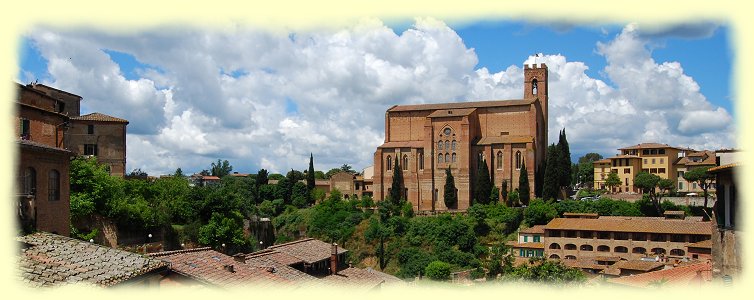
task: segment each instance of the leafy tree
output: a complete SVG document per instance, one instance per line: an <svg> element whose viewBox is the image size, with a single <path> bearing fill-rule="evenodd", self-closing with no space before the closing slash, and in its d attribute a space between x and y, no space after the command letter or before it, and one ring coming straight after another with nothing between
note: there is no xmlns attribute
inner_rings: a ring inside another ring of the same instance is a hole
<svg viewBox="0 0 754 300"><path fill-rule="evenodd" d="M325 173L325 179L329 179L330 178L335 174L343 171L339 168L333 168L329 170Z"/></svg>
<svg viewBox="0 0 754 300"><path fill-rule="evenodd" d="M268 180L281 180L286 177L281 174L275 173L273 173L268 175Z"/></svg>
<svg viewBox="0 0 754 300"><path fill-rule="evenodd" d="M457 204L457 195L453 176L451 172L450 167L448 167L445 172L446 178L444 189L444 195L443 195L445 206L449 208L456 208Z"/></svg>
<svg viewBox="0 0 754 300"><path fill-rule="evenodd" d="M286 175L286 179L284 184L282 185L283 191L283 199L286 204L291 204L292 198L291 198L294 186L299 180L304 179L303 173L292 169Z"/></svg>
<svg viewBox="0 0 754 300"><path fill-rule="evenodd" d="M594 162L603 159L603 156L597 153L590 152L586 154L578 159L576 179L576 183L587 186L593 186L594 176Z"/></svg>
<svg viewBox="0 0 754 300"><path fill-rule="evenodd" d="M210 171L209 171L205 169L204 169L198 173L203 176L209 176L211 175Z"/></svg>
<svg viewBox="0 0 754 300"><path fill-rule="evenodd" d="M534 225L546 225L550 221L558 216L558 213L554 206L550 202L546 202L540 199L534 199L530 204L524 211L524 222L530 227Z"/></svg>
<svg viewBox="0 0 754 300"><path fill-rule="evenodd" d="M543 189L542 194L542 198L546 200L554 199L558 199L559 181L558 177L559 173L558 168L560 167L558 163L561 155L559 154L560 150L555 144L551 144L548 148L547 155L547 160L544 178Z"/></svg>
<svg viewBox="0 0 754 300"><path fill-rule="evenodd" d="M139 168L132 170L128 175L127 173L126 178L136 178L145 179L149 176L148 175L145 171L143 171Z"/></svg>
<svg viewBox="0 0 754 300"><path fill-rule="evenodd" d="M239 211L234 211L226 215L220 213L214 212L208 223L200 228L199 233L199 243L203 245L207 245L216 249L220 249L225 252L231 253L235 253L249 249L251 245L250 241L244 237L243 230L243 217ZM225 244L224 248L221 246Z"/></svg>
<svg viewBox="0 0 754 300"><path fill-rule="evenodd" d="M313 154L310 153L310 160L308 170L306 176L307 181L306 186L307 184L307 189L310 193L315 187L315 173L313 163Z"/></svg>
<svg viewBox="0 0 754 300"><path fill-rule="evenodd" d="M185 176L181 168L179 166L175 171L173 175L175 177L185 177Z"/></svg>
<svg viewBox="0 0 754 300"><path fill-rule="evenodd" d="M256 185L259 186L265 185L268 184L268 171L265 169L260 169L257 173L256 178L255 176Z"/></svg>
<svg viewBox="0 0 754 300"><path fill-rule="evenodd" d="M398 163L399 159L396 159L394 164L393 171L393 176L391 188L390 193L390 197L395 205L398 205L405 195L403 195L404 188L402 171Z"/></svg>
<svg viewBox="0 0 754 300"><path fill-rule="evenodd" d="M530 198L530 190L529 186L528 173L526 167L525 161L522 161L522 165L520 170L519 181L519 189L518 187L519 198L523 205L528 205Z"/></svg>
<svg viewBox="0 0 754 300"><path fill-rule="evenodd" d="M328 178L325 174L324 172L320 171L316 171L314 172L315 178L315 180L323 180ZM315 182L316 184L316 181Z"/></svg>
<svg viewBox="0 0 754 300"><path fill-rule="evenodd" d="M219 158L216 163L211 163L210 170L210 174L213 176L222 177L230 174L233 169L233 168L227 160L222 160L222 162Z"/></svg>
<svg viewBox="0 0 754 300"><path fill-rule="evenodd" d="M658 182L658 188L663 192L667 194L674 190L675 186L674 182L672 180L668 179L664 178L666 179L660 179Z"/></svg>
<svg viewBox="0 0 754 300"><path fill-rule="evenodd" d="M658 215L661 215L660 202L659 200L660 196L656 193L656 189L658 185L661 178L659 176L642 171L637 174L634 179L634 185L638 188L642 189L643 192L648 194L649 197L656 210Z"/></svg>
<svg viewBox="0 0 754 300"><path fill-rule="evenodd" d="M515 189L509 193L508 197L509 207L512 207L519 204L520 202L520 197L518 188Z"/></svg>
<svg viewBox="0 0 754 300"><path fill-rule="evenodd" d="M567 188L571 181L571 170L572 164L571 162L569 145L567 140L565 128L560 132L558 144L559 153L559 171L558 182L560 187Z"/></svg>
<svg viewBox="0 0 754 300"><path fill-rule="evenodd" d="M355 172L350 165L346 164L343 164L340 168L341 171L351 173L355 173Z"/></svg>
<svg viewBox="0 0 754 300"><path fill-rule="evenodd" d="M500 191L496 186L493 186L489 197L489 203L496 204L494 203L498 203L499 199Z"/></svg>
<svg viewBox="0 0 754 300"><path fill-rule="evenodd" d="M433 280L440 281L446 281L450 279L450 271L451 267L448 263L441 261L434 261L429 263L425 269L425 273L427 277Z"/></svg>
<svg viewBox="0 0 754 300"><path fill-rule="evenodd" d="M501 184L501 194L503 203L508 203L508 181L505 179L504 178ZM508 204L506 204L510 207L512 205Z"/></svg>
<svg viewBox="0 0 754 300"><path fill-rule="evenodd" d="M476 183L474 187L475 189L475 203L488 204L489 202L491 191L491 185L489 171L486 160L482 159L482 163L477 170Z"/></svg>
<svg viewBox="0 0 754 300"><path fill-rule="evenodd" d="M589 153L588 153L579 158L578 161L579 164L587 162L590 163L594 163L592 162L597 161L603 159L603 156L600 154L591 152Z"/></svg>
<svg viewBox="0 0 754 300"><path fill-rule="evenodd" d="M392 233L390 229L386 226L381 223L378 218L371 218L370 221L369 226L365 232L365 238L367 242L379 241L379 247L376 253L379 258L379 266L382 271L385 267L385 240L390 237Z"/></svg>
<svg viewBox="0 0 754 300"><path fill-rule="evenodd" d="M549 260L542 258L530 258L529 263L521 265L515 268L509 273L504 276L508 280L521 280L539 282L551 284L578 284L586 281L586 277L583 272L578 269L565 266L562 262L555 260Z"/></svg>
<svg viewBox="0 0 754 300"><path fill-rule="evenodd" d="M291 203L298 208L302 208L306 206L312 202L309 201L310 197L310 193L307 190L307 185L302 182L296 182L293 187L291 197Z"/></svg>
<svg viewBox="0 0 754 300"><path fill-rule="evenodd" d="M702 189L704 193L704 207L707 207L708 203L708 189L714 184L715 176L707 172L710 167L696 167L698 168L693 168L684 173L683 178L690 182L696 182Z"/></svg>
<svg viewBox="0 0 754 300"><path fill-rule="evenodd" d="M610 173L609 173L605 181L605 186L612 192L613 188L618 186L622 183L617 173L613 172L612 172Z"/></svg>
<svg viewBox="0 0 754 300"><path fill-rule="evenodd" d="M396 275L402 278L412 278L422 274L426 274L425 269L431 262L435 260L435 257L429 253L423 251L419 248L411 246L403 248L396 254L397 261L400 269Z"/></svg>

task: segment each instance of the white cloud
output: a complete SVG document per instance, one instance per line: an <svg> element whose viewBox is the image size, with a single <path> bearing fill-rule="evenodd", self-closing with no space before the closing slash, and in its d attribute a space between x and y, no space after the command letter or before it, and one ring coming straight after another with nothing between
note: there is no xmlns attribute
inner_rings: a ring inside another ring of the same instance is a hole
<svg viewBox="0 0 754 300"><path fill-rule="evenodd" d="M40 28L30 36L48 62L53 86L82 95L84 108L129 119L128 169L140 168L154 175L172 172L179 166L186 172L199 171L217 159L228 159L237 171L250 171L265 168L273 172L307 168L309 153L314 153L316 168L324 171L347 163L359 169L372 164L374 150L384 140L384 111L394 104L434 103L439 102L521 98L523 93L523 70L519 63L492 74L484 65L477 69L478 57L450 27L434 19L417 19L414 27L398 35L377 19L368 19L350 28L289 33L260 31L242 28L226 31L212 31L189 28L144 32L136 38L93 32L66 32ZM623 146L648 141L708 148L733 145L735 137L729 113L710 104L700 92L699 87L677 62L655 62L636 26L631 25L609 42L596 44L597 50L608 61L604 72L614 86L586 75L589 66L557 54L526 58L525 63L547 63L550 73L550 142L557 142L557 131L565 126L573 153L594 152L608 154ZM137 81L126 79L120 67L101 48L130 54L149 67L136 66ZM296 111L287 111L286 102L295 104Z"/></svg>

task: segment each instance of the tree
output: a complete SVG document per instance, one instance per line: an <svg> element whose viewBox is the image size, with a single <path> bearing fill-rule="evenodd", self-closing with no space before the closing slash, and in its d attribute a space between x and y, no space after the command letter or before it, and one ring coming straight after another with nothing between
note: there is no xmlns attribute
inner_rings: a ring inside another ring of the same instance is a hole
<svg viewBox="0 0 754 300"><path fill-rule="evenodd" d="M508 203L508 181L505 179L504 178L501 184L501 194L503 203ZM510 208L510 204L506 204L509 206Z"/></svg>
<svg viewBox="0 0 754 300"><path fill-rule="evenodd" d="M446 178L444 189L444 196L443 194L445 206L449 208L456 208L457 204L457 195L453 176L451 172L450 167L448 167L445 172Z"/></svg>
<svg viewBox="0 0 754 300"><path fill-rule="evenodd" d="M313 155L314 154L310 153L310 160L308 170L306 175L307 183L307 189L310 193L315 187L315 173L313 163Z"/></svg>
<svg viewBox="0 0 754 300"><path fill-rule="evenodd" d="M185 176L181 168L179 166L174 173L173 176L176 177L185 177Z"/></svg>
<svg viewBox="0 0 754 300"><path fill-rule="evenodd" d="M548 148L547 153L547 160L545 172L543 185L542 198L546 200L554 199L558 198L559 182L559 170L558 172L559 163L558 163L561 156L559 152L560 150L555 144L551 144Z"/></svg>
<svg viewBox="0 0 754 300"><path fill-rule="evenodd" d="M230 174L233 168L226 159L222 161L219 158L216 163L211 163L210 172L212 176L222 177Z"/></svg>
<svg viewBox="0 0 754 300"><path fill-rule="evenodd" d="M475 190L475 203L488 204L489 202L491 190L491 185L489 172L486 160L482 159L482 164L478 167L476 179Z"/></svg>
<svg viewBox="0 0 754 300"><path fill-rule="evenodd" d="M603 159L603 156L600 154L592 152L591 152L584 155L578 159L578 163L580 164L581 163L587 162L591 163L595 161L597 161Z"/></svg>
<svg viewBox="0 0 754 300"><path fill-rule="evenodd" d="M530 204L524 211L524 222L530 227L534 225L545 225L553 219L557 217L558 213L554 206L550 202L546 202L540 199L534 199Z"/></svg>
<svg viewBox="0 0 754 300"><path fill-rule="evenodd" d="M291 199L291 204L299 208L307 207L306 206L311 203L309 199L311 199L310 194L307 190L308 190L307 185L302 182L296 182L293 186L292 190Z"/></svg>
<svg viewBox="0 0 754 300"><path fill-rule="evenodd" d="M707 172L710 167L697 167L689 170L683 175L684 179L690 182L696 182L702 189L704 193L704 207L707 207L708 203L708 190L714 183L715 176Z"/></svg>
<svg viewBox="0 0 754 300"><path fill-rule="evenodd" d="M647 193L654 206L656 210L658 215L662 214L660 206L659 195L657 195L656 190L660 180L659 176L642 171L637 174L634 179L634 186L641 189L645 193Z"/></svg>
<svg viewBox="0 0 754 300"><path fill-rule="evenodd" d="M493 186L489 197L489 203L496 204L498 203L500 195L500 189L495 186Z"/></svg>
<svg viewBox="0 0 754 300"><path fill-rule="evenodd" d="M392 233L390 229L379 221L379 218L371 218L370 221L369 226L365 232L365 236L366 241L371 242L375 241L375 240L379 242L379 247L376 252L376 253L379 258L379 266L382 271L385 267L385 250L384 246L385 242L385 239L389 238Z"/></svg>
<svg viewBox="0 0 754 300"><path fill-rule="evenodd" d="M530 190L528 177L528 173L526 167L525 161L526 160L522 161L522 165L519 176L519 186L518 191L520 200L523 205L528 205L530 198Z"/></svg>
<svg viewBox="0 0 754 300"><path fill-rule="evenodd" d="M441 261L434 261L429 263L425 269L424 272L427 277L433 280L440 281L446 281L450 279L450 271L451 267L448 263Z"/></svg>
<svg viewBox="0 0 754 300"><path fill-rule="evenodd" d="M352 168L351 166L347 164L344 164L340 167L340 171L345 172L352 173L356 173Z"/></svg>
<svg viewBox="0 0 754 300"><path fill-rule="evenodd" d="M569 145L567 139L565 129L564 127L560 134L558 143L559 155L559 179L558 183L561 188L567 188L570 184L572 178L571 173L572 164L571 162Z"/></svg>
<svg viewBox="0 0 754 300"><path fill-rule="evenodd" d="M126 178L132 178L145 179L149 176L148 175L145 171L143 171L139 168L132 170L128 175L127 173Z"/></svg>
<svg viewBox="0 0 754 300"><path fill-rule="evenodd" d="M398 205L403 197L403 190L404 188L402 172L398 163L399 159L396 159L394 164L393 171L393 176L391 188L390 193L391 201L392 199L394 205Z"/></svg>
<svg viewBox="0 0 754 300"><path fill-rule="evenodd" d="M594 162L603 159L603 156L597 153L588 153L578 159L578 172L576 176L576 183L589 186L593 186L594 176Z"/></svg>
<svg viewBox="0 0 754 300"><path fill-rule="evenodd" d="M660 179L658 182L658 187L663 193L667 194L674 190L675 186L674 182L672 180L668 179Z"/></svg>
<svg viewBox="0 0 754 300"><path fill-rule="evenodd" d="M328 178L324 172L318 170L314 172L315 180L324 180Z"/></svg>
<svg viewBox="0 0 754 300"><path fill-rule="evenodd" d="M208 223L200 228L199 233L199 243L203 245L208 245L227 253L233 253L246 250L250 247L249 240L244 237L243 230L243 217L237 210L225 215L216 212L212 213L212 216ZM221 246L225 244L224 250Z"/></svg>
<svg viewBox="0 0 754 300"><path fill-rule="evenodd" d="M620 186L621 182L621 181L617 173L613 172L612 172L608 174L608 176L605 181L605 186L612 192L614 187Z"/></svg>
<svg viewBox="0 0 754 300"><path fill-rule="evenodd" d="M260 186L268 184L268 171L265 169L260 169L257 173L257 174L255 178L256 185L259 187Z"/></svg>

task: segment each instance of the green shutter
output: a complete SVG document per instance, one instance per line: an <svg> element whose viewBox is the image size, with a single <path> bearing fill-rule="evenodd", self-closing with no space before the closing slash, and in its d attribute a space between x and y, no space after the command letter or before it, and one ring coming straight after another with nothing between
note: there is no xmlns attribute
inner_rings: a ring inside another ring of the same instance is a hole
<svg viewBox="0 0 754 300"><path fill-rule="evenodd" d="M540 242L540 237L539 235L535 235L534 238L534 242Z"/></svg>
<svg viewBox="0 0 754 300"><path fill-rule="evenodd" d="M528 236L525 235L524 238L524 242L528 242Z"/></svg>

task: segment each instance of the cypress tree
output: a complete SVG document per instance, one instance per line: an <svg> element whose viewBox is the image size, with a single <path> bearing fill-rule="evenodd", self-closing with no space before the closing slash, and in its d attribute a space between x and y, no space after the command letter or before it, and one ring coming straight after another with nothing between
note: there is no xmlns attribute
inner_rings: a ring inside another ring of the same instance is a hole
<svg viewBox="0 0 754 300"><path fill-rule="evenodd" d="M572 179L572 162L571 162L569 146L564 128L560 133L558 144L559 156L559 173L560 171L558 182L560 187L569 187Z"/></svg>
<svg viewBox="0 0 754 300"><path fill-rule="evenodd" d="M395 159L393 170L393 179L391 188L390 195L392 201L394 205L399 205L402 199L404 186L403 181L402 172L398 163L399 159Z"/></svg>
<svg viewBox="0 0 754 300"><path fill-rule="evenodd" d="M545 172L544 176L543 183L542 199L546 200L555 199L557 198L559 188L558 167L559 167L558 163L560 156L559 149L556 145L552 144L547 148L547 159Z"/></svg>
<svg viewBox="0 0 754 300"><path fill-rule="evenodd" d="M447 208L457 208L457 197L453 174L451 174L450 167L446 168L446 182L444 188L444 203Z"/></svg>
<svg viewBox="0 0 754 300"><path fill-rule="evenodd" d="M475 190L475 203L488 204L491 192L491 184L489 172L486 160L482 160L482 163L479 167L477 171Z"/></svg>
<svg viewBox="0 0 754 300"><path fill-rule="evenodd" d="M310 158L309 167L307 173L307 189L310 193L315 187L315 177L314 172L315 174L313 163L313 155L314 154L310 153Z"/></svg>
<svg viewBox="0 0 754 300"><path fill-rule="evenodd" d="M522 161L522 166L520 170L519 179L519 195L521 203L528 206L530 197L530 192L528 174L526 167L525 160Z"/></svg>
<svg viewBox="0 0 754 300"><path fill-rule="evenodd" d="M505 204L509 206L511 206L509 202L508 204L508 182L504 178L501 184L501 194L504 205Z"/></svg>

